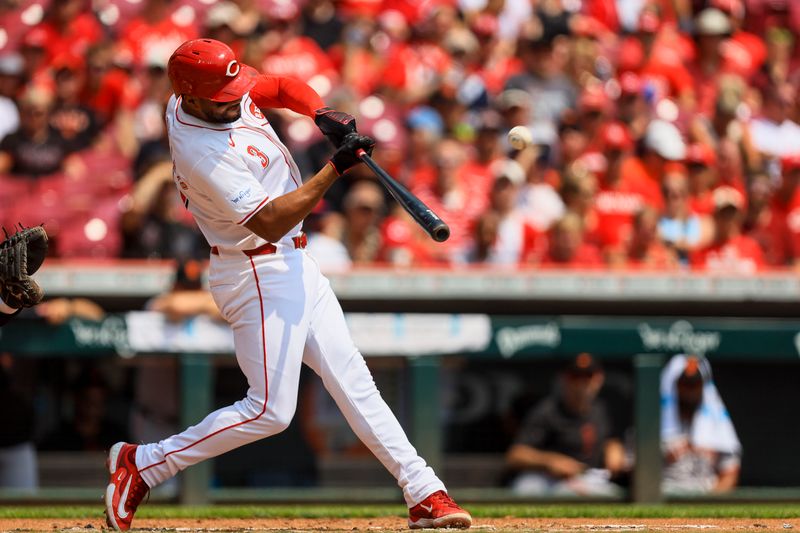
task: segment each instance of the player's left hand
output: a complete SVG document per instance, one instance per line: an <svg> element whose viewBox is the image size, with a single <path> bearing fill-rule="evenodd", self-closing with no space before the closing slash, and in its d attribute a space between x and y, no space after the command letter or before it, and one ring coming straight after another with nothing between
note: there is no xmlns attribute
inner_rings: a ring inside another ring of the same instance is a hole
<svg viewBox="0 0 800 533"><path fill-rule="evenodd" d="M345 137L349 134L357 133L355 117L347 113L334 110L328 107L324 107L315 111L315 116L314 121L322 132L334 145L337 148L341 147Z"/></svg>
<svg viewBox="0 0 800 533"><path fill-rule="evenodd" d="M342 144L330 159L330 162L338 174L341 175L350 168L361 162L361 160L358 156L359 150L363 150L370 156L376 142L372 138L354 133L346 136Z"/></svg>

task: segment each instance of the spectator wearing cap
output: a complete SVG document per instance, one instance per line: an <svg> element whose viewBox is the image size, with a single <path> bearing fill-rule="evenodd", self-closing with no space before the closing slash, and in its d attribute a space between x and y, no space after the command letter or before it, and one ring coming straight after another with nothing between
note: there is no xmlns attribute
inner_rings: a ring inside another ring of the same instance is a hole
<svg viewBox="0 0 800 533"><path fill-rule="evenodd" d="M622 41L620 51L626 59L625 70L635 70L652 89L654 102L662 98L671 98L678 101L680 108L691 107L694 103L693 81L686 67L686 63L691 59L692 43L672 25L664 22L660 6L654 3L647 3L640 12L637 33Z"/></svg>
<svg viewBox="0 0 800 533"><path fill-rule="evenodd" d="M99 132L99 125L95 112L81 102L81 96L86 79L85 70L85 64L82 58L70 53L65 53L56 57L52 63L52 68L55 85L55 104L50 119L50 124L69 143L71 151L78 151L89 147L94 141Z"/></svg>
<svg viewBox="0 0 800 533"><path fill-rule="evenodd" d="M382 91L398 102L415 105L423 103L442 87L442 82L453 64L453 59L442 45L441 37L455 22L450 15L451 11L448 6L429 16L426 23L414 26L414 31L409 31L408 38L394 42L386 54L386 60L380 75Z"/></svg>
<svg viewBox="0 0 800 533"><path fill-rule="evenodd" d="M409 139L407 168L409 175L409 183L412 187L431 186L435 180L435 149L444 134L444 122L436 110L428 106L420 106L412 109L407 113L405 123Z"/></svg>
<svg viewBox="0 0 800 533"><path fill-rule="evenodd" d="M680 354L671 358L661 373L661 445L664 455L664 469L662 475L662 489L666 494L709 493L723 493L734 489L738 483L742 448L729 414L713 380L710 364L706 358Z"/></svg>
<svg viewBox="0 0 800 533"><path fill-rule="evenodd" d="M700 215L712 215L715 209L713 198L713 192L718 183L718 177L716 169L717 158L714 150L707 145L699 143L693 143L687 148L686 159L689 179L690 201L690 209Z"/></svg>
<svg viewBox="0 0 800 533"><path fill-rule="evenodd" d="M471 188L475 194L488 196L491 192L496 177L492 169L493 163L504 160L503 147L500 134L504 129L502 117L499 113L491 109L486 109L477 114L474 126L475 130L475 137L473 143L473 150L462 170L465 179L470 183Z"/></svg>
<svg viewBox="0 0 800 533"><path fill-rule="evenodd" d="M476 241L467 258L467 262L480 262L497 266L517 266L536 237L536 232L527 224L517 207L519 190L525 179L524 170L515 160L506 159L494 161L491 170L495 178L490 194L490 205L488 211L481 215L476 224Z"/></svg>
<svg viewBox="0 0 800 533"><path fill-rule="evenodd" d="M658 231L660 239L675 251L681 263L688 264L691 252L710 240L713 232L713 222L707 217L701 217L691 210L689 199L690 195L688 178L685 171L681 169L675 169L665 175L662 185L662 190L665 201L665 206L658 223Z"/></svg>
<svg viewBox="0 0 800 533"><path fill-rule="evenodd" d="M172 87L167 74L167 63L169 56L164 54L158 49L150 50L150 55L144 59L144 64L139 77L141 89L141 96L131 110L130 114L132 131L131 132L135 146L139 147L159 140L166 137L166 129L164 123L165 105L172 93Z"/></svg>
<svg viewBox="0 0 800 533"><path fill-rule="evenodd" d="M65 169L70 151L70 145L50 124L54 101L53 94L44 88L32 87L25 91L19 101L21 122L18 130L4 137L0 144L0 174L5 173L31 177L38 177L58 172Z"/></svg>
<svg viewBox="0 0 800 533"><path fill-rule="evenodd" d="M104 30L97 17L91 12L90 0L61 0L52 4L45 12L44 20L34 28L46 34L47 50L48 56L51 60L64 53L74 54L79 57L83 57L90 46L98 42L104 38Z"/></svg>
<svg viewBox="0 0 800 533"><path fill-rule="evenodd" d="M344 219L344 226L342 234L342 241L353 264L362 265L375 262L378 258L382 245L378 224L385 208L383 191L374 181L362 180L354 184L345 196L343 201Z"/></svg>
<svg viewBox="0 0 800 533"><path fill-rule="evenodd" d="M507 464L518 473L512 483L514 492L530 495L609 495L618 493L619 489L610 479L626 470L624 450L605 405L598 397L604 382L604 374L600 365L592 355L583 352L573 359L559 373L555 391L537 405L526 415L511 447L506 454Z"/></svg>
<svg viewBox="0 0 800 533"><path fill-rule="evenodd" d="M710 0L709 5L722 11L728 16L732 29L731 37L723 44L722 52L727 62L731 64L744 76L751 79L764 62L767 56L767 49L764 38L760 35L753 33L744 29L748 16L743 0Z"/></svg>
<svg viewBox="0 0 800 533"><path fill-rule="evenodd" d="M563 113L568 109L574 108L577 101L578 93L576 86L564 73L566 57L565 43L561 40L547 35L538 19L528 22L520 37L517 47L517 51L524 69L521 73L511 77L506 84L505 89L518 89L529 93L531 105L531 116L528 123L531 127L536 138L542 139L543 143L552 145L556 137L556 126Z"/></svg>
<svg viewBox="0 0 800 533"><path fill-rule="evenodd" d="M678 256L675 250L664 243L659 237L658 231L659 215L655 209L646 206L634 215L630 235L628 240L624 260L619 263L629 268L670 271L676 269L679 265Z"/></svg>
<svg viewBox="0 0 800 533"><path fill-rule="evenodd" d="M623 179L635 184L647 199L647 203L659 209L664 205L660 190L660 183L670 162L683 161L686 155L686 145L680 132L674 124L657 118L649 123L641 143L641 156L627 158L622 166Z"/></svg>
<svg viewBox="0 0 800 533"><path fill-rule="evenodd" d="M228 44L234 52L235 57L241 57L245 46L245 42L242 36L246 34L247 22L239 6L236 2L224 0L224 1L214 3L208 10L205 15L203 36L208 38L217 40Z"/></svg>
<svg viewBox="0 0 800 533"><path fill-rule="evenodd" d="M764 259L762 250L752 238L742 234L744 199L736 189L729 187L720 187L713 192L713 200L715 208L714 215L714 231L711 243L707 246L694 252L691 257L691 263L693 267L711 272L724 273L754 274L764 266Z"/></svg>
<svg viewBox="0 0 800 533"><path fill-rule="evenodd" d="M644 97L644 93L646 86L645 80L635 72L627 71L619 75L620 94L616 102L616 118L626 125L633 140L637 142L643 137L650 119L650 111Z"/></svg>
<svg viewBox="0 0 800 533"><path fill-rule="evenodd" d="M594 202L594 211L597 217L597 229L594 236L607 258L616 255L616 262L623 260L625 244L630 240L634 216L646 206L656 201L648 198L640 185L630 179L630 174L622 173L626 159L632 157L633 143L623 123L610 122L602 125L597 146L597 156L605 157L605 169L597 173L599 186Z"/></svg>
<svg viewBox="0 0 800 533"><path fill-rule="evenodd" d="M689 71L694 82L694 90L696 101L696 111L708 115L713 111L717 88L717 81L721 73L735 71L732 65L725 61L722 52L722 45L732 33L732 26L728 17L723 11L715 8L705 8L694 19L694 37L697 50L697 58L689 65Z"/></svg>
<svg viewBox="0 0 800 533"><path fill-rule="evenodd" d="M489 12L484 11L474 16L470 22L469 27L478 42L478 47L473 61L469 67L471 72L481 79L486 90L491 97L495 97L500 94L509 78L519 73L523 69L520 61L513 53L513 47L504 42L499 32L500 26L498 17Z"/></svg>
<svg viewBox="0 0 800 533"><path fill-rule="evenodd" d="M48 65L51 58L48 52L50 46L51 34L43 28L35 27L26 32L20 45L19 52L23 59L23 82L25 86L38 85L48 85L49 79Z"/></svg>
<svg viewBox="0 0 800 533"><path fill-rule="evenodd" d="M604 124L609 120L611 111L611 102L605 91L601 85L593 85L583 90L578 100L577 124L581 131L585 132L588 138L590 143L597 143L602 133Z"/></svg>
<svg viewBox="0 0 800 533"><path fill-rule="evenodd" d="M194 8L188 5L179 7L177 3L160 0L145 0L137 15L124 23L119 35L119 44L131 53L131 64L135 67L143 66L148 57L158 54L162 54L166 51L168 55L180 45L187 40L193 39L199 36L198 22Z"/></svg>
<svg viewBox="0 0 800 533"><path fill-rule="evenodd" d="M21 77L23 70L23 62L22 58L19 54L7 53L0 56L0 141L7 135L17 130L19 126L19 112L14 101L21 83Z"/></svg>
<svg viewBox="0 0 800 533"><path fill-rule="evenodd" d="M790 113L795 103L795 89L790 85L785 83L775 86L771 86L763 93L762 100L761 116L750 121L750 127L754 144L757 150L768 157L781 157L793 154L800 145L800 125L791 119Z"/></svg>

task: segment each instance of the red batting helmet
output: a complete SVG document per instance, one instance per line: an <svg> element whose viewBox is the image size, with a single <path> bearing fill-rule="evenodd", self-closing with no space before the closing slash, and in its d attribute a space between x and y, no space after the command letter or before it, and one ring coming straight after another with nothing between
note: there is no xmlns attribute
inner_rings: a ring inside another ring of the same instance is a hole
<svg viewBox="0 0 800 533"><path fill-rule="evenodd" d="M252 67L238 62L231 48L220 41L209 39L197 39L184 42L173 53L168 62L167 70L175 95L191 95L219 102L233 101L243 96L256 82L257 71Z"/></svg>

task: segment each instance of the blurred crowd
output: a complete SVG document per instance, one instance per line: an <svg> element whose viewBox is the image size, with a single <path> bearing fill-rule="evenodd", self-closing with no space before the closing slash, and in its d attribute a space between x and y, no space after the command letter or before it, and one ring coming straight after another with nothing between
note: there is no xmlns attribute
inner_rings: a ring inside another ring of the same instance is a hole
<svg viewBox="0 0 800 533"><path fill-rule="evenodd" d="M0 222L44 223L60 257L208 258L208 246L175 192L162 112L171 90L165 67L171 53L182 41L204 35L229 43L242 61L265 73L299 78L315 88L330 106L356 115L359 130L377 139L376 160L450 223L452 236L445 244L433 243L391 199L366 168L356 168L336 184L306 222L311 249L327 271L366 265L437 266L491 265L497 267L697 269L739 273L800 266L800 54L795 40L800 30L800 1L766 0L2 0L0 8ZM268 117L308 178L325 163L333 148L309 119L285 110L268 110ZM505 135L513 126L526 126L532 135L526 148L512 149Z"/></svg>

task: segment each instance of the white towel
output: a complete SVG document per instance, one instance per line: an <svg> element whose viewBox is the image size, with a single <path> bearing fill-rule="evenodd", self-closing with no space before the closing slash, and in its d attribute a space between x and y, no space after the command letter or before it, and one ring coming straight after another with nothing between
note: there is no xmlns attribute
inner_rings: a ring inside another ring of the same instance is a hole
<svg viewBox="0 0 800 533"><path fill-rule="evenodd" d="M704 381L702 404L695 413L690 430L691 444L696 448L708 449L723 453L741 454L741 445L727 410L714 384L708 359L698 357L699 369ZM679 419L676 382L687 366L688 356L681 354L671 358L661 373L661 445L667 449L683 435Z"/></svg>

